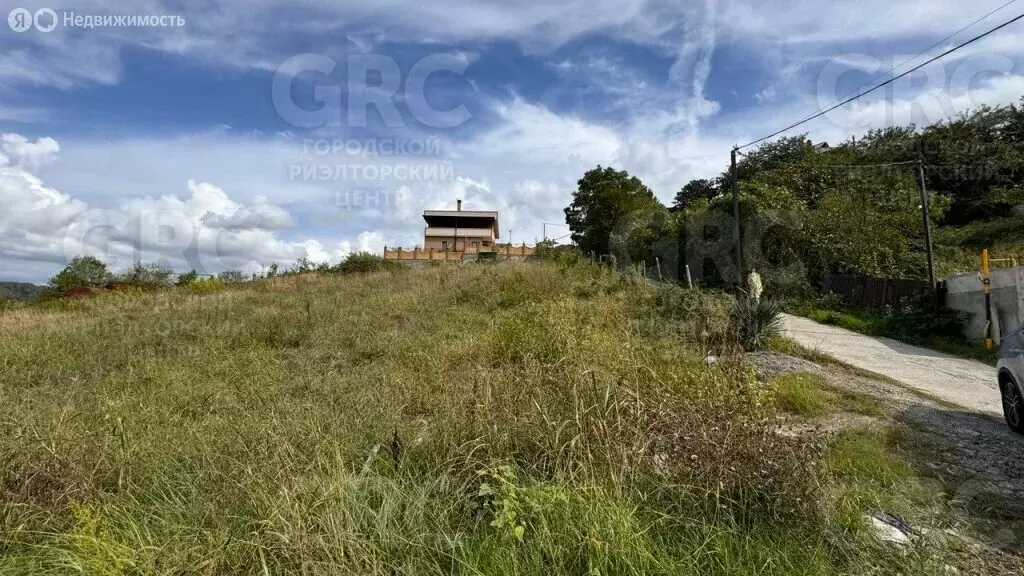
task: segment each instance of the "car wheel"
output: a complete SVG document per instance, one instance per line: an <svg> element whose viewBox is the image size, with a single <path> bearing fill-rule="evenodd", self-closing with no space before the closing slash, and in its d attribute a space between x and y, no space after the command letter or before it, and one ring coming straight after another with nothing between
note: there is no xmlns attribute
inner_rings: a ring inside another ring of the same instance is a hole
<svg viewBox="0 0 1024 576"><path fill-rule="evenodd" d="M1024 434L1024 401L1018 388L1010 378L1003 378L1000 384L1004 417L1009 428L1014 432L1020 434Z"/></svg>

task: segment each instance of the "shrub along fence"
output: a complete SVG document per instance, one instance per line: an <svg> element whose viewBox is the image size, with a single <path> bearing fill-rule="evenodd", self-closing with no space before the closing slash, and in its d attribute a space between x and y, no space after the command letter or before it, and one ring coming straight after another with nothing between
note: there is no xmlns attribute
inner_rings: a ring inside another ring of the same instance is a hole
<svg viewBox="0 0 1024 576"><path fill-rule="evenodd" d="M878 308L883 308L887 306L898 306L902 299L914 297L927 293L932 289L929 282L924 280L916 280L881 278L859 275L849 275L836 274L827 277L822 284L824 292L839 295L850 304L861 307Z"/></svg>

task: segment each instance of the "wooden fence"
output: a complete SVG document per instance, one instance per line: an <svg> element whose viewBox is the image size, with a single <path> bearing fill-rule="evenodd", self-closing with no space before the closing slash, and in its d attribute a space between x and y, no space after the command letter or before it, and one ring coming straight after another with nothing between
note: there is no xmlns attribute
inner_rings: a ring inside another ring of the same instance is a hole
<svg viewBox="0 0 1024 576"><path fill-rule="evenodd" d="M827 293L837 294L850 304L863 307L879 308L898 305L903 298L914 297L932 290L929 282L921 280L894 279L855 275L833 275L826 278L823 284L823 290Z"/></svg>
<svg viewBox="0 0 1024 576"><path fill-rule="evenodd" d="M532 256L536 247L524 245L518 245L498 244L493 246L493 250L492 251L499 255L508 256Z"/></svg>
<svg viewBox="0 0 1024 576"><path fill-rule="evenodd" d="M476 254L493 253L499 256L529 256L533 255L535 248L531 246L495 245L488 249L484 249L468 246L463 250L425 250L418 247L411 250L398 248L390 249L385 247L384 258L390 260L437 261L461 261L464 254Z"/></svg>
<svg viewBox="0 0 1024 576"><path fill-rule="evenodd" d="M384 254L384 258L388 260L404 260L435 261L462 261L463 251L428 251L417 249L411 250L405 250L399 249L393 250L385 249Z"/></svg>

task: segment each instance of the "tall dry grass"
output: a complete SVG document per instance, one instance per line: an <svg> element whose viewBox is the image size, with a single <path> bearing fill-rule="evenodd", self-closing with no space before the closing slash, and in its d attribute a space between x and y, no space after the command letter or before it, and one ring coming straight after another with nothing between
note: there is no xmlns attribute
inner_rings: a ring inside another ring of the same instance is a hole
<svg viewBox="0 0 1024 576"><path fill-rule="evenodd" d="M666 295L650 287L628 284L602 268L537 263L431 267L342 278L308 273L207 294L178 290L152 294L113 294L0 317L0 574L785 574L831 574L915 569L916 557L876 555L833 519L821 485L820 446L777 435L772 397L737 358L709 368L703 360L709 346L728 352L728 300L710 293Z"/></svg>

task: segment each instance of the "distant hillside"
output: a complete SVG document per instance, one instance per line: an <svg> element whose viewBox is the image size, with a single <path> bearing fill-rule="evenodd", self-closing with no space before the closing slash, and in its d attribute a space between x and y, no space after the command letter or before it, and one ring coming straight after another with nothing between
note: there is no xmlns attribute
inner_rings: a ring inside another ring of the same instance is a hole
<svg viewBox="0 0 1024 576"><path fill-rule="evenodd" d="M0 282L0 299L9 298L21 301L26 301L35 298L45 287L28 283L12 282Z"/></svg>

